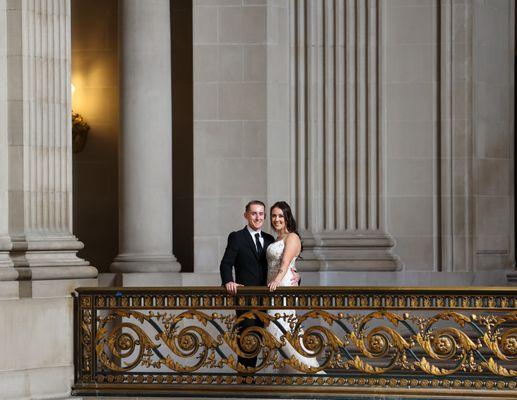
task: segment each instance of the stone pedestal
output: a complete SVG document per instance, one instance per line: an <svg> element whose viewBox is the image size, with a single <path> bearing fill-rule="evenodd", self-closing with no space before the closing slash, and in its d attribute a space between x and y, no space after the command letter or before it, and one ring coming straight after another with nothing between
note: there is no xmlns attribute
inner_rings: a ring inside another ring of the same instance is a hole
<svg viewBox="0 0 517 400"><path fill-rule="evenodd" d="M292 153L296 159L292 165L293 188L292 199L304 242L303 258L299 263L301 270L397 270L401 262L390 252L395 242L385 229L384 140L382 88L381 75L382 67L381 46L377 43L383 32L378 24L382 11L379 1L356 2L297 2L290 10L295 29L292 33L293 85L292 119L293 130Z"/></svg>
<svg viewBox="0 0 517 400"><path fill-rule="evenodd" d="M148 3L137 0L126 0L119 3L120 51L120 103L121 125L119 159L120 188L119 192L120 202L119 253L110 267L113 272L129 273L180 272L180 266L172 252L172 133L170 13L168 0L156 0Z"/></svg>

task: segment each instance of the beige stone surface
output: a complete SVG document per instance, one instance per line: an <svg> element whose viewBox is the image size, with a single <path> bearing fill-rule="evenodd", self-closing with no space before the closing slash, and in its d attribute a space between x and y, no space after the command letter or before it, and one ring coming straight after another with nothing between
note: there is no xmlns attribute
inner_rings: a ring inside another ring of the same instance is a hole
<svg viewBox="0 0 517 400"><path fill-rule="evenodd" d="M512 35L507 34L514 31L514 20L508 18L509 12L516 12L510 1L503 1L490 4L475 2L472 7L475 21L472 43L472 99L473 127L475 134L474 162L473 169L475 180L473 187L475 219L473 225L475 235L473 265L474 270L487 270L513 268L515 255L514 218L514 158L513 149L514 143L513 100L514 78L510 60L513 58L515 44Z"/></svg>
<svg viewBox="0 0 517 400"><path fill-rule="evenodd" d="M72 319L72 298L68 296L43 299L0 300L0 351L2 355L0 362L0 391L2 399L61 398L70 394L70 386L73 378L72 355L73 348Z"/></svg>
<svg viewBox="0 0 517 400"><path fill-rule="evenodd" d="M379 2L380 35L370 35L362 18L325 32L294 24L293 2L266 0L195 0L193 4L194 128L194 273L186 274L104 274L100 286L219 285L218 267L229 232L244 227L243 207L253 197L268 202L287 199L301 209L309 205L300 221L306 229L305 241L319 246L345 239L361 248L359 252L335 247L323 260L324 272L310 266L302 274L303 285L433 285L515 285L514 144L514 34L515 6L511 0L442 2L439 9L435 0L391 0ZM71 234L72 206L76 208L76 231L97 253L98 260L112 258L118 230L117 211L118 94L116 8L115 1L82 2L75 10L73 52L72 79L77 89L74 105L93 127L86 150L74 158L75 202L71 203L71 159L66 146L56 146L49 119L27 119L26 79L20 72L28 61L42 68L32 48L22 48L19 2L0 0L0 280L0 394L9 399L69 397L72 372L71 290L78 285L97 285L94 279L77 280L69 255L82 247ZM25 260L14 257L16 263L26 262L39 266L33 272L8 268L14 259L8 255L13 233L27 233L34 253ZM50 104L66 118L68 75L63 69L64 104L52 99L51 85L43 86L45 100L33 104ZM21 133L27 121L37 121L42 145L33 147ZM393 260L378 252L379 242L401 259L402 270L388 271ZM154 225L141 230L148 236L135 244L156 250ZM155 207L152 214L172 223L168 210L170 196L160 192L168 205ZM378 61L370 51L367 64L365 41L380 39L381 50ZM48 236L53 220L67 229L67 239ZM54 159L56 169L25 170L27 159L46 165ZM155 126L155 119L126 114L137 118L143 132ZM295 35L308 35L309 50L293 46ZM367 229L377 217L383 230L375 237ZM156 152L143 158L153 163L170 163ZM293 107L296 97L307 89L309 94L302 107ZM363 2L347 2L347 7L358 4L357 15L367 16ZM373 140L379 140L379 153L365 153ZM153 172L144 175L151 186L161 182ZM150 137L135 133L136 143L146 146ZM369 256L380 261L373 267L360 260ZM342 3L335 2L337 9L327 8L328 13L343 12ZM16 282L19 271L32 280ZM129 71L136 66L129 57L125 62ZM51 210L65 210L60 221ZM370 88L379 79L378 97ZM141 183L143 167L134 170ZM310 64L294 64L306 56ZM334 72L336 95L330 90ZM154 188L136 192L148 196ZM53 192L59 181L65 188ZM41 258L40 249L52 251ZM166 149L169 141L156 142ZM343 168L331 168L335 160ZM379 131L370 130L379 121ZM315 1L302 3L314 8ZM92 29L93 21L103 29Z"/></svg>
<svg viewBox="0 0 517 400"><path fill-rule="evenodd" d="M21 371L9 372L4 372L0 373L0 390L2 390L2 400L17 400L48 399L54 399L58 400L73 399L70 395L70 390L73 379L73 367L70 365L66 366L50 367L29 369Z"/></svg>
<svg viewBox="0 0 517 400"><path fill-rule="evenodd" d="M388 163L388 228L397 241L396 250L408 270L469 271L491 268L500 272L512 267L514 260L513 210L508 202L513 202L512 136L507 133L514 128L509 121L511 99L508 93L514 89L509 60L513 44L509 19L502 16L514 11L509 2L487 3L461 1L445 5L438 10L433 2L388 1L386 71L387 133ZM437 20L441 20L441 42L436 44ZM422 28L411 35L416 23Z"/></svg>
<svg viewBox="0 0 517 400"><path fill-rule="evenodd" d="M269 103L267 34L268 8L266 2L216 1L198 1L193 2L194 34L194 218L194 271L217 273L219 262L224 250L228 233L241 228L246 223L242 217L245 203L256 198L267 202L267 151L268 147L267 119Z"/></svg>

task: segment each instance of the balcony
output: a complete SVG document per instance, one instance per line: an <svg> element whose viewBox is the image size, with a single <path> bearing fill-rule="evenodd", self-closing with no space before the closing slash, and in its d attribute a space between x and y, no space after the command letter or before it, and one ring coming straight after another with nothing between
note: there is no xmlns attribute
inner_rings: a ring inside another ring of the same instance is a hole
<svg viewBox="0 0 517 400"><path fill-rule="evenodd" d="M229 296L221 287L178 287L174 288L79 288L74 295L75 380L73 390L74 395L187 396L234 396L319 397L359 395L442 397L447 396L496 397L517 398L517 288L381 288L319 287L283 288L271 294L263 288L242 288L236 296ZM247 321L260 321L240 328ZM256 356L256 362L246 362Z"/></svg>

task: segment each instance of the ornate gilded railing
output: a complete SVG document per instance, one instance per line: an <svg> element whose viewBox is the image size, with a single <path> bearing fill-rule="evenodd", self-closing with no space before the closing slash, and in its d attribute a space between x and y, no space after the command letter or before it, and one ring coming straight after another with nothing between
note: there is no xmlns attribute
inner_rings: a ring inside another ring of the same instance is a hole
<svg viewBox="0 0 517 400"><path fill-rule="evenodd" d="M74 394L197 395L247 394L306 396L355 394L479 396L517 398L517 288L370 288L326 287L281 288L272 295L262 288L242 288L236 297L227 295L222 288L208 287L175 288L79 288L75 294L75 375ZM236 329L237 323L254 318L261 322L246 329ZM257 356L255 367L245 367L237 361ZM249 310L237 318L234 310Z"/></svg>

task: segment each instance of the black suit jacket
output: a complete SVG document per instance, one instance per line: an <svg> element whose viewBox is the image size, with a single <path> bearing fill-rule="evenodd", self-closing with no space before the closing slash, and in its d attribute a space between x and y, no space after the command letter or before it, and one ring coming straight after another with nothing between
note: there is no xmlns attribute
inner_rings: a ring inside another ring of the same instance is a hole
<svg viewBox="0 0 517 400"><path fill-rule="evenodd" d="M263 250L260 255L257 254L255 242L245 226L244 229L230 233L224 255L221 261L220 268L221 277L223 285L234 280L231 269L235 268L235 282L243 285L252 286L263 286L267 284L267 267L266 250L269 245L274 242L274 237L262 231L262 236L264 240Z"/></svg>

